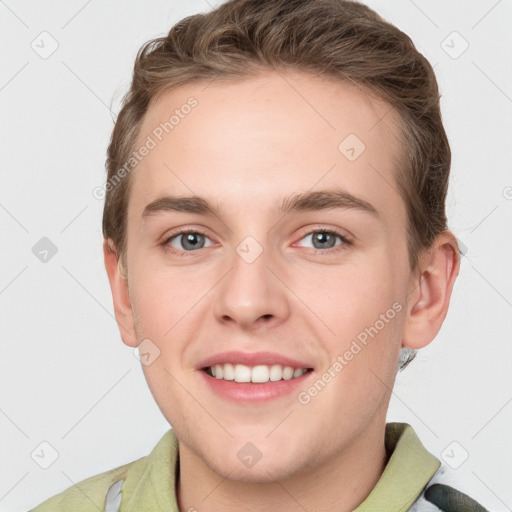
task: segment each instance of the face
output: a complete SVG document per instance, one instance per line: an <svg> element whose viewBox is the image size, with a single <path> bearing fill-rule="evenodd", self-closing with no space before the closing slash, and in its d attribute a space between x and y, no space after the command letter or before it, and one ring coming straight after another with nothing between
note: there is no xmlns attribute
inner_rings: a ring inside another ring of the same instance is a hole
<svg viewBox="0 0 512 512"><path fill-rule="evenodd" d="M387 104L371 99L352 85L324 81L301 72L269 73L239 82L188 85L165 94L148 110L139 137L139 147L151 140L155 142L133 172L128 211L127 252L128 286L137 344L143 342L149 354L143 368L152 394L183 446L223 477L234 471L238 479L255 482L301 474L356 446L370 431L381 435L397 365L410 276L407 251L405 206L397 192L394 172L400 149L394 115ZM163 125L177 111L173 127Z"/></svg>

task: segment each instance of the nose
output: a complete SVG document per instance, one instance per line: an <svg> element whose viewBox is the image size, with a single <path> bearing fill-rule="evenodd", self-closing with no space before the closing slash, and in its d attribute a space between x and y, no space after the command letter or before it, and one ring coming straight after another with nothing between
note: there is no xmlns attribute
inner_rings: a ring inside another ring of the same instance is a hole
<svg viewBox="0 0 512 512"><path fill-rule="evenodd" d="M253 330L263 325L268 327L283 322L290 313L290 300L292 293L286 285L286 278L284 266L277 263L277 258L272 258L269 251L251 237L249 237L237 247L229 261L230 266L225 276L215 289L214 306L214 312L217 320L223 323L233 323L246 330Z"/></svg>

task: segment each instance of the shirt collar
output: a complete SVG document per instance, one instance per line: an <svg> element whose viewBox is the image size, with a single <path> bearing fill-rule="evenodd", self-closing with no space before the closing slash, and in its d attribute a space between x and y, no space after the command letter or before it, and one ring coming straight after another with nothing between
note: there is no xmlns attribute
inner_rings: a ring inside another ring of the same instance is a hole
<svg viewBox="0 0 512 512"><path fill-rule="evenodd" d="M388 459L385 469L374 488L364 501L353 512L406 512L420 495L425 486L440 466L439 460L426 450L411 426L406 423L386 423L385 442ZM138 460L128 471L123 489L123 509L127 512L137 512L141 510L151 510L157 512L179 512L175 488L178 457L178 441L173 430L169 429L147 457Z"/></svg>
<svg viewBox="0 0 512 512"><path fill-rule="evenodd" d="M429 481L440 466L440 461L425 449L412 427L406 423L393 422L386 424L385 445L388 456L388 462L383 473L370 494L353 512L372 512L376 510L383 512L404 512L408 510L420 495Z"/></svg>
<svg viewBox="0 0 512 512"><path fill-rule="evenodd" d="M122 510L128 512L139 512L143 510L150 510L156 512L179 512L175 488L175 480L178 458L178 440L171 427L165 434L147 457L141 459L129 469L123 488Z"/></svg>

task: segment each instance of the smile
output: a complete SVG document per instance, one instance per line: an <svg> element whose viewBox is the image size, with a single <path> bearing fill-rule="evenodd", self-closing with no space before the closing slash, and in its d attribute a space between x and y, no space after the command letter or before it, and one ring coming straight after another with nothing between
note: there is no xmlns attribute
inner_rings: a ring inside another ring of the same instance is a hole
<svg viewBox="0 0 512 512"><path fill-rule="evenodd" d="M290 380L298 378L312 369L306 368L294 368L290 366L278 365L280 364L248 366L240 364L225 363L207 367L203 370L210 376L220 380L233 381L239 383L260 383L275 382L283 380Z"/></svg>

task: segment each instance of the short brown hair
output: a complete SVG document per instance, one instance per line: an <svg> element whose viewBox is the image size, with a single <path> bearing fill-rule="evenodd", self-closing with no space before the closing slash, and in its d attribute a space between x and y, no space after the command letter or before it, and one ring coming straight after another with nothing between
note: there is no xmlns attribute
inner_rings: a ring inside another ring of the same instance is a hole
<svg viewBox="0 0 512 512"><path fill-rule="evenodd" d="M111 181L130 158L142 123L150 104L164 92L182 85L219 79L241 79L253 76L262 70L287 69L310 72L319 76L357 85L390 105L398 114L400 121L400 135L404 149L396 175L398 190L405 203L408 218L407 235L410 269L417 270L419 252L430 247L436 236L447 229L445 205L451 158L449 143L441 119L438 87L433 68L407 35L366 6L355 1L337 0L229 0L210 12L193 15L182 19L164 36L146 42L139 50L135 62L131 86L124 98L113 131L107 153L107 183ZM131 180L131 173L106 192L103 216L103 232L105 239L111 239L123 263L126 253L127 209Z"/></svg>

